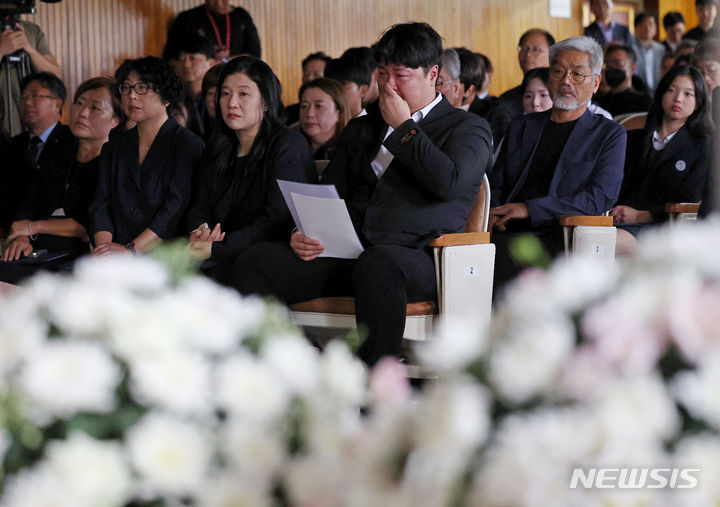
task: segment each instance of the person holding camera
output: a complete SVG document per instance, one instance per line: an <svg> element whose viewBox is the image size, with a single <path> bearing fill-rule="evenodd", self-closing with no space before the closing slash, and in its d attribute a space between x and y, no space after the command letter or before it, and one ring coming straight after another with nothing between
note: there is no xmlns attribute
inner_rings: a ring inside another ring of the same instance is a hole
<svg viewBox="0 0 720 507"><path fill-rule="evenodd" d="M47 39L39 26L31 22L18 19L17 15L11 15L4 18L0 24L0 92L4 101L5 111L2 126L10 135L14 136L22 132L22 128L19 113L20 83L24 77L30 74L41 72L49 72L60 77L60 68L55 57L50 51Z"/></svg>

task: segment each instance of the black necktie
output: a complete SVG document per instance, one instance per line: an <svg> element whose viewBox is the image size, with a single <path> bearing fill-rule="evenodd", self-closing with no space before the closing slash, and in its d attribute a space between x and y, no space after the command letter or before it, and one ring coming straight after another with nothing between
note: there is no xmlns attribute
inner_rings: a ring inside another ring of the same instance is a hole
<svg viewBox="0 0 720 507"><path fill-rule="evenodd" d="M28 151L29 159L33 167L37 168L37 161L39 149L39 146L42 141L40 137L34 136L30 139Z"/></svg>

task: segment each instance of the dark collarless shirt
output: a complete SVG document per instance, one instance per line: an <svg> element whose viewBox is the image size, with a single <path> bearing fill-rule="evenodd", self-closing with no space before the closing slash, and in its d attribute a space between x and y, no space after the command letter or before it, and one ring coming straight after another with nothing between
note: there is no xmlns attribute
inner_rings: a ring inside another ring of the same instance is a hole
<svg viewBox="0 0 720 507"><path fill-rule="evenodd" d="M548 120L543 130L533 157L530 170L523 186L516 196L517 203L548 195L550 185L559 159L567 141L577 121L558 123Z"/></svg>

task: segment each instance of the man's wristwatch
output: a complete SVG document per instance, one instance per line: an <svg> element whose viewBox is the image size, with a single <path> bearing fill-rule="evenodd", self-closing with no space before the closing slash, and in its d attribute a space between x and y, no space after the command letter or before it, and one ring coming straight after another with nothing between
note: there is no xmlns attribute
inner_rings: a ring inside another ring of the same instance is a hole
<svg viewBox="0 0 720 507"><path fill-rule="evenodd" d="M130 251L132 255L137 255L137 252L135 248L134 241L129 241L124 247Z"/></svg>

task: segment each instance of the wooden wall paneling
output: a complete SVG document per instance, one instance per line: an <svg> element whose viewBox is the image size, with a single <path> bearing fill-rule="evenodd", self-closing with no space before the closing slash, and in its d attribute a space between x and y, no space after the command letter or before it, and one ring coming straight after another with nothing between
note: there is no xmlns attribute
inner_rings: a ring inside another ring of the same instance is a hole
<svg viewBox="0 0 720 507"><path fill-rule="evenodd" d="M582 33L581 16L581 0L572 0L572 17L568 19L549 18L549 0L365 0L236 0L232 3L247 9L256 23L263 46L263 57L275 71L283 85L283 97L287 104L296 102L301 78L300 62L308 53L321 50L334 57L339 56L347 47L372 44L391 24L413 20L429 22L444 37L446 46L462 45L489 55L496 68L491 89L494 95L517 84L521 79L516 50L518 37L529 27L547 28L558 40ZM42 27L61 66L64 80L71 94L82 81L95 75L111 75L123 59L150 54L159 56L164 45L169 22L175 14L199 4L201 0L64 0L56 4L37 3L38 14L26 17ZM660 0L662 4L692 3L693 0Z"/></svg>
<svg viewBox="0 0 720 507"><path fill-rule="evenodd" d="M682 13L685 20L687 30L697 26L698 20L695 11L695 0L658 0L659 26L659 40L664 40L666 36L665 31L662 25L662 18L664 14L670 11L677 11Z"/></svg>

